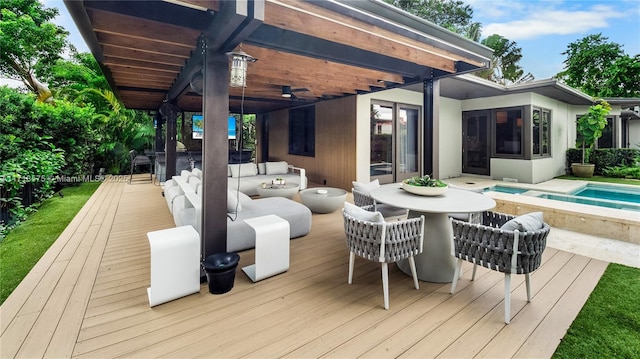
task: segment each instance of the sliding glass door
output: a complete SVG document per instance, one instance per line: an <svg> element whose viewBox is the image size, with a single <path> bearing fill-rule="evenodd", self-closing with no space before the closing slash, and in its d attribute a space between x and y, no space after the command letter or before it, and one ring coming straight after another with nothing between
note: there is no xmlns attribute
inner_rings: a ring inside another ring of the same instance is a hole
<svg viewBox="0 0 640 359"><path fill-rule="evenodd" d="M378 179L381 183L390 183L397 182L410 177L419 175L420 151L420 107L386 102L373 102L371 106L371 115L370 138L371 145L370 160L370 180Z"/></svg>

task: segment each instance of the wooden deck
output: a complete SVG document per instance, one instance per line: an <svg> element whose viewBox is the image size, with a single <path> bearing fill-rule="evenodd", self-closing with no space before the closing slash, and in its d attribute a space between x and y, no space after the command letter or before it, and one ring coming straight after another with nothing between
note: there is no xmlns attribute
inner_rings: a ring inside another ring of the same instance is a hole
<svg viewBox="0 0 640 359"><path fill-rule="evenodd" d="M512 322L508 326L503 323L503 275L479 268L476 280L471 283L468 271L460 281L455 295L449 294L450 285L421 282L420 290L413 289L411 278L390 265L390 310L383 310L380 265L362 260L356 260L354 284L346 284L348 255L344 239L340 212L314 216L310 235L291 241L290 271L254 284L238 269L233 290L223 295L211 295L205 282L200 292L153 308L149 308L146 289L149 285L149 248L146 232L173 227L173 222L159 187L151 184L107 181L103 183L77 216L0 309L0 357L72 357L89 358L112 357L255 357L263 358L366 357L508 357L549 358L606 268L608 263L550 248L546 248L543 264L532 276L533 300L527 305L523 276L516 276L512 282ZM253 251L240 252L240 267L253 263Z"/></svg>

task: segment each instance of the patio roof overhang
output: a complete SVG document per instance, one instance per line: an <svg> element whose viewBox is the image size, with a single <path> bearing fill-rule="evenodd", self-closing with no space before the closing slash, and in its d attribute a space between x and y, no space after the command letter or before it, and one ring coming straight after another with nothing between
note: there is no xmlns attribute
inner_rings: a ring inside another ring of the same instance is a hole
<svg viewBox="0 0 640 359"><path fill-rule="evenodd" d="M261 113L344 96L381 90L474 71L489 66L492 53L490 49L379 1L316 1L272 0L248 2L193 0L141 1L75 1L65 0L65 4L116 94L129 109L157 110L164 102L173 102L182 110L202 111L202 97L190 89L189 80L203 67L204 37L214 40L206 43L207 50L225 52L240 48L259 60L249 65L246 89L232 87L229 92L229 111L238 111L243 94L245 113ZM294 98L286 99L281 96L282 85L298 90Z"/></svg>

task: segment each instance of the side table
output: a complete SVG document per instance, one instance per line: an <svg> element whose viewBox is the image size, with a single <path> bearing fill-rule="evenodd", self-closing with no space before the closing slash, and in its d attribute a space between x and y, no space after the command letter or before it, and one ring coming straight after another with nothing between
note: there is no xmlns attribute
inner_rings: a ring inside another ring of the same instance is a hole
<svg viewBox="0 0 640 359"><path fill-rule="evenodd" d="M250 279L254 282L282 273L288 270L289 266L289 256L290 250L289 246L290 236L290 231L289 222L275 215L264 216L247 219L244 221L255 230L255 264L241 268Z"/></svg>
<svg viewBox="0 0 640 359"><path fill-rule="evenodd" d="M151 267L150 271L151 281L150 286L147 290L149 301L151 307L200 291L200 238L198 232L191 226L181 226L147 233L150 246Z"/></svg>

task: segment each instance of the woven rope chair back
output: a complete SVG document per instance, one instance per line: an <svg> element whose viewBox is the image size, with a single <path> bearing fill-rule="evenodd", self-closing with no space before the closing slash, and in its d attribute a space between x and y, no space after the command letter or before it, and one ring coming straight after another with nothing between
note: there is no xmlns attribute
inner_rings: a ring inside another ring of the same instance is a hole
<svg viewBox="0 0 640 359"><path fill-rule="evenodd" d="M392 263L419 254L422 250L422 234L424 222L424 217L401 220L401 221L377 223L359 220L343 212L346 241L350 250L359 256L372 261ZM384 236L384 249L381 245Z"/></svg>
<svg viewBox="0 0 640 359"><path fill-rule="evenodd" d="M452 219L453 231L453 255L462 259L503 273L524 274L533 272L540 266L543 252L546 246L546 239L550 230L549 224L544 223L542 229L527 232L507 231L499 229L503 224L515 217L491 211L485 211L482 215L482 224L474 224ZM512 260L514 241L518 235L517 258L514 269Z"/></svg>
<svg viewBox="0 0 640 359"><path fill-rule="evenodd" d="M374 199L370 196L362 192L352 188L352 192L354 199L354 204L359 207L373 206L374 204Z"/></svg>

